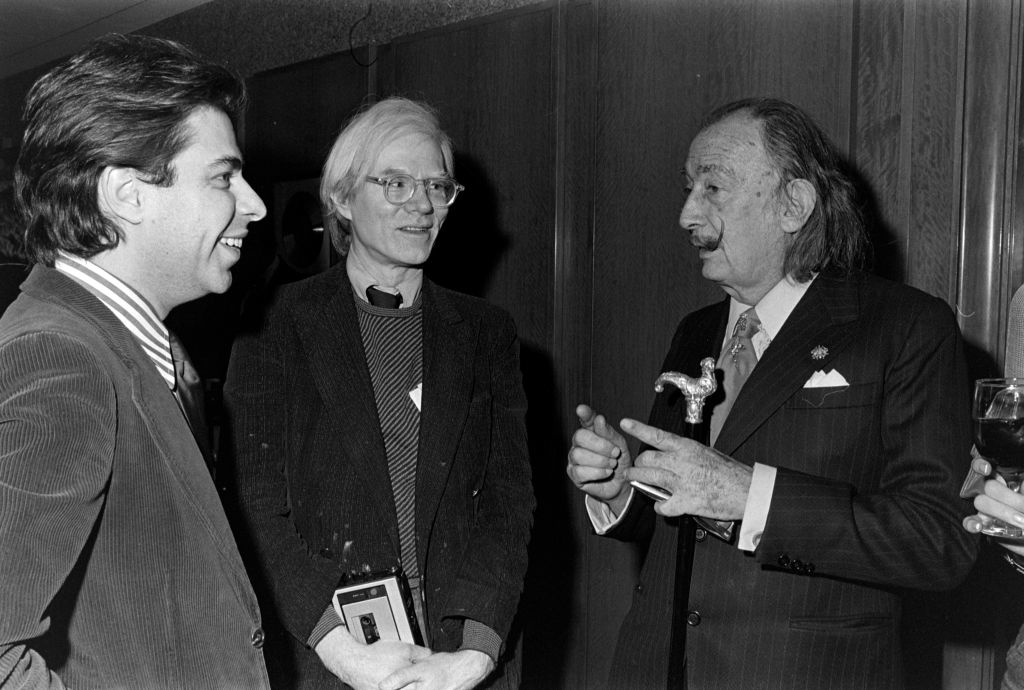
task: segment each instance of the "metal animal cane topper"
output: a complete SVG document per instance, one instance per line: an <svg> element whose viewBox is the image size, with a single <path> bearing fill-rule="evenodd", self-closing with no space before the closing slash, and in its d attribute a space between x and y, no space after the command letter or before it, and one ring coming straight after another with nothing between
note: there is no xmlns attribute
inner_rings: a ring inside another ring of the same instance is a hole
<svg viewBox="0 0 1024 690"><path fill-rule="evenodd" d="M717 390L717 384L714 370L717 362L709 357L700 361L701 373L700 377L694 378L678 372L671 371L661 373L655 381L655 392L662 392L666 383L676 386L683 394L686 400L686 415L685 422L693 424L698 424L702 422L702 412L705 400Z"/></svg>

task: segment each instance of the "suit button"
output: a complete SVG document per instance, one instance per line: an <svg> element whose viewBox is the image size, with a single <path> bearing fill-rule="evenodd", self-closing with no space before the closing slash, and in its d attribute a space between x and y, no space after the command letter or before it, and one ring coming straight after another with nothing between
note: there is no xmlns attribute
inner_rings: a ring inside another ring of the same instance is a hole
<svg viewBox="0 0 1024 690"><path fill-rule="evenodd" d="M814 573L815 569L815 567L813 563L808 563L805 568L805 573L810 575Z"/></svg>
<svg viewBox="0 0 1024 690"><path fill-rule="evenodd" d="M701 614L697 611L688 611L686 617L686 621L688 625L692 627L696 627L700 625L701 621Z"/></svg>
<svg viewBox="0 0 1024 690"><path fill-rule="evenodd" d="M802 573L804 570L804 564L798 559L794 559L791 563L790 567L794 572L798 573Z"/></svg>
<svg viewBox="0 0 1024 690"><path fill-rule="evenodd" d="M697 528L695 531L695 537L697 542L702 542L706 539L707 535L707 531L702 528Z"/></svg>
<svg viewBox="0 0 1024 690"><path fill-rule="evenodd" d="M643 585L644 584L640 583L635 586L635 590L638 594L643 592Z"/></svg>
<svg viewBox="0 0 1024 690"><path fill-rule="evenodd" d="M319 556L326 558L331 558L333 554L332 550L328 547L325 547L319 550Z"/></svg>
<svg viewBox="0 0 1024 690"><path fill-rule="evenodd" d="M780 566L785 568L790 566L791 562L789 558L786 554L782 554L778 556L777 562Z"/></svg>
<svg viewBox="0 0 1024 690"><path fill-rule="evenodd" d="M265 640L265 636L264 632L262 628L258 628L251 634L251 642L254 647L261 650Z"/></svg>

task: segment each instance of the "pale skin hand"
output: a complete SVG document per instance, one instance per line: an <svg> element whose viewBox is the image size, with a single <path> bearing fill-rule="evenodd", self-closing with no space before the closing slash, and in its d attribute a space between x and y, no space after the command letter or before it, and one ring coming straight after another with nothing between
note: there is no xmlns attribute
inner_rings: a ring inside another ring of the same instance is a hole
<svg viewBox="0 0 1024 690"><path fill-rule="evenodd" d="M410 686L416 690L469 690L475 687L494 670L495 664L487 654L476 650L462 650L452 653L439 652L417 661L413 665L400 669L381 681L378 690L399 690Z"/></svg>
<svg viewBox="0 0 1024 690"><path fill-rule="evenodd" d="M352 636L346 628L339 626L330 631L316 646L315 650L325 667L341 680L357 690L377 690L382 680L400 669L407 669L413 664L432 655L429 649L402 642L381 640L369 645L362 643ZM396 684L395 689L403 686Z"/></svg>
<svg viewBox="0 0 1024 690"><path fill-rule="evenodd" d="M623 419L620 426L623 431L653 448L640 454L632 467L624 472L625 480L636 480L665 488L673 495L667 500L655 502L654 510L661 515L674 516L686 514L719 520L739 520L743 517L752 476L752 468L700 443L630 419Z"/></svg>
<svg viewBox="0 0 1024 690"><path fill-rule="evenodd" d="M631 457L624 437L602 416L584 403L575 408L581 426L573 435L571 448L568 455L567 475L577 488L592 497L608 504L616 515L620 515L628 500L630 487L624 473L631 465Z"/></svg>
<svg viewBox="0 0 1024 690"><path fill-rule="evenodd" d="M980 512L976 515L965 517L962 525L968 532L977 533L994 518L1012 525L1024 527L1024 495L1008 489L1000 478L986 480L982 493L974 498L974 506ZM992 465L983 458L975 458L972 462L972 471L987 477L993 473ZM999 544L1013 553L1024 555L1024 545L997 540Z"/></svg>

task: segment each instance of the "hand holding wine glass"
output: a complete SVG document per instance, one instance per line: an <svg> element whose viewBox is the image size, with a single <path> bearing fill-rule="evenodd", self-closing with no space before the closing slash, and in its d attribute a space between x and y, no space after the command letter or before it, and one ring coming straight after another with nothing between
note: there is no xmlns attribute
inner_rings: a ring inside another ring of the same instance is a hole
<svg viewBox="0 0 1024 690"><path fill-rule="evenodd" d="M997 379L980 379L976 381L972 412L975 444L982 457L989 462L1011 491L1019 492L1024 473L1024 379L1001 378ZM1005 540L1024 542L1024 528L1012 525L998 519L994 519L981 529L982 533Z"/></svg>

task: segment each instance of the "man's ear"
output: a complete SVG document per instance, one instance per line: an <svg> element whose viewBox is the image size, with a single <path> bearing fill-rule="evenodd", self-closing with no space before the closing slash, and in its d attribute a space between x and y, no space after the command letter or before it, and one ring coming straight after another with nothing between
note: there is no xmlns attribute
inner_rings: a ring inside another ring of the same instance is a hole
<svg viewBox="0 0 1024 690"><path fill-rule="evenodd" d="M341 216L350 221L352 218L351 209L347 199L343 199L339 191L333 191L330 196L334 210Z"/></svg>
<svg viewBox="0 0 1024 690"><path fill-rule="evenodd" d="M816 206L817 200L816 192L813 186L807 179L795 179L787 183L782 201L783 205L783 230L788 233L795 233L802 229Z"/></svg>
<svg viewBox="0 0 1024 690"><path fill-rule="evenodd" d="M99 205L102 212L115 220L120 220L133 225L139 224L142 220L142 197L140 183L136 171L132 168L107 166L101 173L97 189Z"/></svg>

